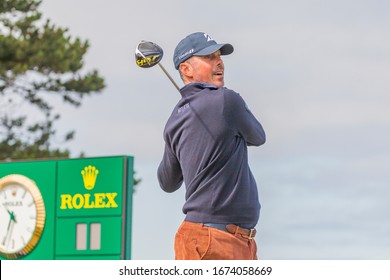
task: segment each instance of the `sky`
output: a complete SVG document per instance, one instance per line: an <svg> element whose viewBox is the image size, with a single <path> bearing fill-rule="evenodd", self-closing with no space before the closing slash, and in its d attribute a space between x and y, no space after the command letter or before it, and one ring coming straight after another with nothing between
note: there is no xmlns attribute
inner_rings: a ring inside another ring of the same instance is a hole
<svg viewBox="0 0 390 280"><path fill-rule="evenodd" d="M89 41L90 47L85 57L85 72L96 68L106 80L107 87L101 94L85 98L82 107L76 109L58 102L54 105L62 117L58 124L58 133L76 130L75 140L63 147L71 149L73 158L83 152L89 157L116 155L134 155L136 176L142 179L133 198L133 258L141 260L174 259L173 244L175 232L184 218L181 209L184 202L184 186L174 194L165 193L159 188L156 172L164 147L162 132L168 116L181 96L159 68L142 69L135 65L134 50L141 40L153 41L163 48L164 56L161 62L179 85L183 85L172 63L173 51L179 41L192 32L204 31L219 43L231 43L235 49L233 54L225 57L225 85L239 93L262 124L267 134L267 142L263 147L249 147L250 164L258 185L262 207L257 239L260 259L390 259L390 114L388 109L390 104L390 2L383 0L295 0L190 1L66 0L44 0L40 9L55 25L69 28L69 35Z"/></svg>

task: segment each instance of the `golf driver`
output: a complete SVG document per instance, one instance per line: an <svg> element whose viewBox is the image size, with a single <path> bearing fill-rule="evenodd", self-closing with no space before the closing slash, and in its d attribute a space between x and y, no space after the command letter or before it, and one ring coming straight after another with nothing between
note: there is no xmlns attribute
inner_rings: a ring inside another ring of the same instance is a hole
<svg viewBox="0 0 390 280"><path fill-rule="evenodd" d="M163 56L163 51L161 47L156 44L152 42L145 41L141 41L136 48L135 53L136 64L140 67L145 68L149 68L155 66L157 63L162 70L173 84L180 93L180 89L178 86L160 62Z"/></svg>

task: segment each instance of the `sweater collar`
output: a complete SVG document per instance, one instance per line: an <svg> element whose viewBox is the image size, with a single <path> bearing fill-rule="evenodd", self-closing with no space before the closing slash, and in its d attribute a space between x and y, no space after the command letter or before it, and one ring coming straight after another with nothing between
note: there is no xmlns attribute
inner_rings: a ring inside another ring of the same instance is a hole
<svg viewBox="0 0 390 280"><path fill-rule="evenodd" d="M191 96L189 95L195 94L207 88L208 89L217 89L219 88L215 86L207 83L197 82L192 82L194 83L190 83L181 88L180 91L181 95L184 97Z"/></svg>

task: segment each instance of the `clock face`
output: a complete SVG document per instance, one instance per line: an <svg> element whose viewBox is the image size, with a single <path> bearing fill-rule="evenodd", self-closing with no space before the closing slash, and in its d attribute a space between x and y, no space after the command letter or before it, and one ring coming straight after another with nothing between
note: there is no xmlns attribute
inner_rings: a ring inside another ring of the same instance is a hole
<svg viewBox="0 0 390 280"><path fill-rule="evenodd" d="M45 210L42 197L35 183L26 177L21 175L10 175L0 179L0 253L3 257L11 259L19 258L31 252L37 244L41 236L45 221Z"/></svg>

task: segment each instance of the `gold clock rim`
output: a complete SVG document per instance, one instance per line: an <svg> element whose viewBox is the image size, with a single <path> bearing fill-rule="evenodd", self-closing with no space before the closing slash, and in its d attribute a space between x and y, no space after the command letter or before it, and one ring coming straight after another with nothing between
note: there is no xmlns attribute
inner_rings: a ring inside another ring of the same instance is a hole
<svg viewBox="0 0 390 280"><path fill-rule="evenodd" d="M21 249L15 252L8 253L0 251L0 255L8 259L15 259L20 258L27 255L35 248L39 241L41 237L45 225L46 213L43 198L39 189L35 182L29 178L23 175L19 174L13 174L0 178L0 191L7 186L11 184L19 184L30 192L33 198L34 202L36 206L36 219L35 228L31 238L27 244Z"/></svg>

